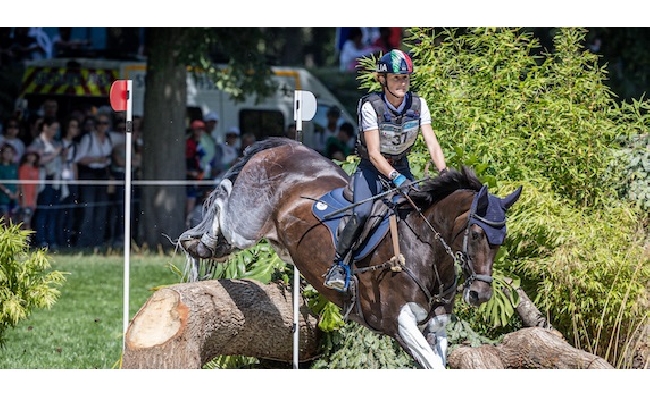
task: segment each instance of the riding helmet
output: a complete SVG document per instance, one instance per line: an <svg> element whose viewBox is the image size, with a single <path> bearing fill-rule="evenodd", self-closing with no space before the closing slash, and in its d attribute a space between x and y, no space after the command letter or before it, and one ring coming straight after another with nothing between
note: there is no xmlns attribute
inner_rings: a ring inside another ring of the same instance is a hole
<svg viewBox="0 0 650 400"><path fill-rule="evenodd" d="M394 49L379 58L377 65L377 72L380 73L407 74L413 74L413 65L410 56L401 50Z"/></svg>

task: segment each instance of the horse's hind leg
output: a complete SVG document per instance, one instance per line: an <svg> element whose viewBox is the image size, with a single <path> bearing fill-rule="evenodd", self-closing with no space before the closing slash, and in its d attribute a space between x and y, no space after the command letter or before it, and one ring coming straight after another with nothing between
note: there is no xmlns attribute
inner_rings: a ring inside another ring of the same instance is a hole
<svg viewBox="0 0 650 400"><path fill-rule="evenodd" d="M204 217L200 224L183 233L179 239L181 245L193 258L222 260L227 258L232 251L232 247L224 237L221 231L223 209L225 208L232 188L232 183L226 179L221 182L219 186L212 194L208 202L204 206Z"/></svg>
<svg viewBox="0 0 650 400"><path fill-rule="evenodd" d="M431 368L445 369L446 365L445 361L445 357L434 351L429 343L418 327L418 321L424 320L427 315L427 311L418 305L410 303L404 306L401 311L398 318L398 335L396 338L409 354L424 368L433 369Z"/></svg>

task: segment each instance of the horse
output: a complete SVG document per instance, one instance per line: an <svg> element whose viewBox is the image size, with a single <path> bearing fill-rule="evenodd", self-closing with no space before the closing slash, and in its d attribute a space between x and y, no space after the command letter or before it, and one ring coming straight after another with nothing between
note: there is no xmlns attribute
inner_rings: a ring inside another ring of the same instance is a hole
<svg viewBox="0 0 650 400"><path fill-rule="evenodd" d="M445 327L451 317L456 294L462 290L462 299L473 306L478 306L492 296L492 270L494 258L505 237L505 213L520 196L521 186L503 199L491 194L467 165L419 182L405 195L391 189L372 207L377 223L370 222L362 234L366 241L355 246L351 289L344 293L324 287L324 276L334 260L337 226L351 207L349 191L352 178L338 165L300 142L285 138L270 138L256 143L247 148L242 159L228 170L203 204L204 216L201 222L180 235L178 241L190 260L207 259L223 261L234 251L251 247L265 238L284 262L297 267L305 280L327 299L348 312L346 317L376 332L393 337L422 368L446 368L447 337ZM395 216L397 232L393 233L386 221ZM458 287L458 269L465 279L462 289ZM397 244L404 262L395 262Z"/></svg>

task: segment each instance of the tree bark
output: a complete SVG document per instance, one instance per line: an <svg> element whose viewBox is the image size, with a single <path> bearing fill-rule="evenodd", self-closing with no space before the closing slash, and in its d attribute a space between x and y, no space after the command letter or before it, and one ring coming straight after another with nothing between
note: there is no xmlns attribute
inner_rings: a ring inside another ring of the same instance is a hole
<svg viewBox="0 0 650 400"><path fill-rule="evenodd" d="M599 369L613 368L608 362L601 358L585 351L576 349L565 341L560 332L556 331L522 289L516 289L521 301L516 309L525 327L518 331L505 335L502 343L495 346L485 345L476 348L464 347L455 350L448 356L448 366L453 369L503 369L507 368L526 369Z"/></svg>
<svg viewBox="0 0 650 400"><path fill-rule="evenodd" d="M453 369L501 369L505 368L522 369L608 369L613 367L603 359L585 351L576 349L567 343L558 332L538 327L528 327L512 333L505 335L502 343L497 345L485 345L475 348L464 347L455 350L448 356L448 366Z"/></svg>
<svg viewBox="0 0 650 400"><path fill-rule="evenodd" d="M143 139L144 144L143 153L142 176L145 181L182 181L186 180L185 169L185 131L188 125L186 121L187 87L187 70L185 62L180 59L179 53L182 46L188 44L184 41L186 28L148 28L147 39L147 71L145 81ZM176 239L185 228L185 185L147 185L141 188L142 193L141 220L144 243L151 249L172 249L175 245L170 241Z"/></svg>
<svg viewBox="0 0 650 400"><path fill-rule="evenodd" d="M215 280L201 282L177 284L156 291L138 312L129 324L126 334L126 347L122 360L122 368L137 368L160 369L165 368L198 369L218 355L241 355L263 359L289 361L293 360L293 295L276 284L265 285L251 280ZM311 315L307 306L301 301L298 324L299 330L299 361L310 360L319 354L319 331L316 317Z"/></svg>

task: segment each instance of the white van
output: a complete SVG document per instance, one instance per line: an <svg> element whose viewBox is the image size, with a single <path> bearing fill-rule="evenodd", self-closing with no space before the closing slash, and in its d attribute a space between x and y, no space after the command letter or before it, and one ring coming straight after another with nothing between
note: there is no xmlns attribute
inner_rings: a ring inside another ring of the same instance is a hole
<svg viewBox="0 0 650 400"><path fill-rule="evenodd" d="M241 133L253 132L257 139L273 136L282 136L289 124L294 123L294 90L310 90L317 98L317 110L313 120L302 124L302 141L309 146L317 149L318 133L323 131L327 121L326 115L329 108L334 105L342 111L339 123L346 122L352 123L356 131L357 122L324 85L306 69L293 67L272 67L272 78L278 86L275 93L258 104L255 104L256 96L250 96L243 102L236 102L230 98L229 94L215 87L214 83L204 74L198 73L195 81L193 72L187 75L187 98L188 114L191 119L200 118L210 112L216 112L220 117L215 138L219 142L223 142L226 130L233 126L238 127ZM119 79L132 79L132 115L143 115L146 66L145 62L132 62L91 59L75 59L55 58L27 62L22 84L21 98L30 99L30 103L39 104L47 97L54 97L71 106L78 104L108 104L108 98L112 82Z"/></svg>
<svg viewBox="0 0 650 400"><path fill-rule="evenodd" d="M302 68L288 67L272 67L272 78L277 86L275 93L256 104L256 96L249 96L244 102L237 102L229 98L229 94L217 88L205 73L197 73L196 80L191 72L187 74L187 106L201 111L193 115L198 118L211 112L215 112L220 116L215 139L223 143L226 130L233 126L238 127L241 133L254 133L257 139L273 136L282 136L289 124L294 123L294 90L310 90L317 100L317 111L311 122L302 122L302 141L310 147L317 148L318 133L323 131L327 121L326 113L334 105L342 111L339 123L350 122L356 127L356 121L324 85L308 71ZM122 79L132 79L133 97L133 115L142 114L145 85L146 66L142 63L127 63L122 66L121 73Z"/></svg>

